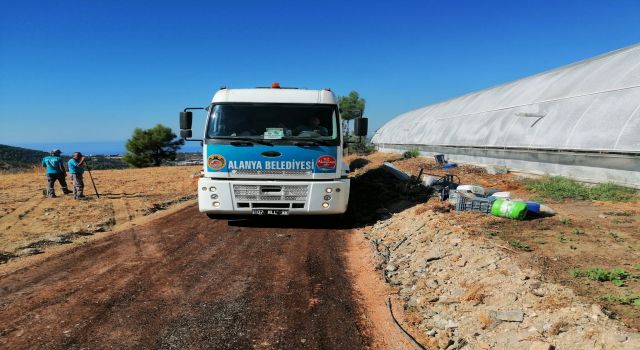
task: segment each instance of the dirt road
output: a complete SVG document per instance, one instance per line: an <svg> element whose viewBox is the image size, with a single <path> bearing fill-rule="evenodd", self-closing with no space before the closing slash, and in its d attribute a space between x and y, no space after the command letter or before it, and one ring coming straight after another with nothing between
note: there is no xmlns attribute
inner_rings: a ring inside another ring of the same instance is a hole
<svg viewBox="0 0 640 350"><path fill-rule="evenodd" d="M370 345L369 333L361 321L361 309L354 300L351 282L345 268L344 250L350 231L321 226L323 221L306 219L284 223L279 219L277 224L263 221L239 223L210 220L190 206L158 220L72 248L66 252L0 278L0 348L141 348L244 349L248 348L315 349L358 349Z"/></svg>

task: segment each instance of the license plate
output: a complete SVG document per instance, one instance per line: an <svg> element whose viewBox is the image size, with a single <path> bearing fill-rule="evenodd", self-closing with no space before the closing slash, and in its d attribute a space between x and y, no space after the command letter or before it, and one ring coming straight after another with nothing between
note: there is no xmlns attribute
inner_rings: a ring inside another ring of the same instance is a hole
<svg viewBox="0 0 640 350"><path fill-rule="evenodd" d="M289 211L287 210L267 209L252 209L252 214L255 215L289 215Z"/></svg>

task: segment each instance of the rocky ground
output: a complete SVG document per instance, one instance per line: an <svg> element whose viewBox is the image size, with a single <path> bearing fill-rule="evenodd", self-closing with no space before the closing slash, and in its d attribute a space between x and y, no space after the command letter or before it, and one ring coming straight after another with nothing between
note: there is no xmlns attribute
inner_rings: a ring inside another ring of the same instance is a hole
<svg viewBox="0 0 640 350"><path fill-rule="evenodd" d="M485 214L451 212L448 206L431 197L424 204L412 194L385 193L385 188L400 186L380 173L378 185L368 180L370 202L380 203L375 211L383 219L361 230L371 243L378 257L377 269L388 284L395 289L406 311L406 325L423 346L432 349L531 349L640 349L640 336L637 331L639 307L608 302L601 298L607 293L637 293L640 285L632 278L621 288L608 283L570 277L570 267L623 267L633 272L637 259L639 233L636 225L639 203L576 202L547 203L559 212L557 216L521 222L492 217ZM476 184L511 191L518 197L528 199L534 195L525 190L520 179L512 174L490 175L480 168L464 166L450 171L461 177L463 183ZM417 175L419 166L442 175L431 160L419 159L399 160L397 155L375 154L365 158L352 158L351 162L359 165L355 173L367 177L385 160L393 160L393 164L407 172ZM508 243L515 237L530 246L530 251L524 251ZM615 221L616 213L624 213L626 225ZM614 226L619 242L605 233Z"/></svg>
<svg viewBox="0 0 640 350"><path fill-rule="evenodd" d="M455 223L455 214L445 214L430 210L423 211L420 207L397 214L373 226L364 234L376 247L379 257L379 269L388 283L396 288L408 312L408 322L419 332L415 335L429 348L457 348L463 344L479 349L549 349L552 345L559 349L637 349L640 345L640 335L617 321L610 319L601 305L582 302L570 289L554 283L545 282L539 271L519 267L517 261L511 257L512 252L500 242L470 236L464 227Z"/></svg>

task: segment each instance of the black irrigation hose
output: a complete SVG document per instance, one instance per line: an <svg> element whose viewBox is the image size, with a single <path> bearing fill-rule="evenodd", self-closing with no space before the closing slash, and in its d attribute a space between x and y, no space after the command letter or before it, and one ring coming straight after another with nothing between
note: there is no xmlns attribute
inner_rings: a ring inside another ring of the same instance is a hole
<svg viewBox="0 0 640 350"><path fill-rule="evenodd" d="M393 320L396 325L405 335L411 342L413 346L417 349L424 350L429 350L422 345L409 333L402 327L395 317L393 313L391 301L391 297L388 297L387 301L387 305L391 316Z"/></svg>

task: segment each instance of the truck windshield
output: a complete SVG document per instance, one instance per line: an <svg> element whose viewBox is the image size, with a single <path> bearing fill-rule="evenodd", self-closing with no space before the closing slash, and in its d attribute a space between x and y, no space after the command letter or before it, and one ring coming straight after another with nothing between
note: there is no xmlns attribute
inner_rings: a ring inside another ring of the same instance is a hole
<svg viewBox="0 0 640 350"><path fill-rule="evenodd" d="M213 106L208 120L206 138L211 139L235 139L233 138L264 140L285 140L292 141L308 139L336 142L326 142L332 144L339 141L339 127L335 105L299 104L279 104L227 103Z"/></svg>

